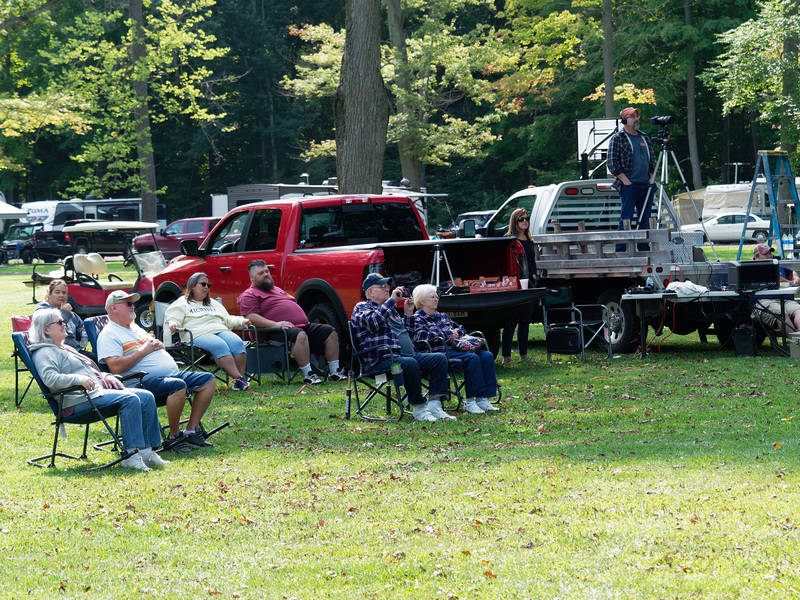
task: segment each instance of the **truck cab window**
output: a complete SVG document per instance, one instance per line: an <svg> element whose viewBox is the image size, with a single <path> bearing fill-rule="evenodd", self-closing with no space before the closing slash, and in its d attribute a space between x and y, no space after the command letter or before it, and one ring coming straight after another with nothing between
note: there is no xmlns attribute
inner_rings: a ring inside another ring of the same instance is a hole
<svg viewBox="0 0 800 600"><path fill-rule="evenodd" d="M501 207L492 218L487 230L487 237L501 237L505 236L509 226L510 217L514 210L519 208L523 208L527 211L529 216L532 216L536 198L535 196L525 195L527 196L521 196Z"/></svg>
<svg viewBox="0 0 800 600"><path fill-rule="evenodd" d="M210 249L210 254L224 254L236 252L240 237L250 212L242 212L231 216L222 227L215 232L213 239L210 239L206 247Z"/></svg>
<svg viewBox="0 0 800 600"><path fill-rule="evenodd" d="M248 230L245 247L241 250L246 252L263 251L271 251L276 249L281 220L282 212L280 209L260 209L253 212L253 217Z"/></svg>

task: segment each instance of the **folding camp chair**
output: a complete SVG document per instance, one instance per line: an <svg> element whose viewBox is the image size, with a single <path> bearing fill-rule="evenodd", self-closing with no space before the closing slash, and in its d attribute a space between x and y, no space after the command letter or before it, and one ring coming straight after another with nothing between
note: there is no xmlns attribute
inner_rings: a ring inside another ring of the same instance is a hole
<svg viewBox="0 0 800 600"><path fill-rule="evenodd" d="M19 382L20 374L30 371L24 363L20 364L20 358L18 350L15 345L13 352L13 356L15 364L15 404L18 408L24 399L34 380L35 379L31 376L21 396L19 392L20 388ZM22 335L27 345L28 341L28 333L30 328L32 316L11 316L12 328L12 332L18 332Z"/></svg>
<svg viewBox="0 0 800 600"><path fill-rule="evenodd" d="M348 323L351 346L351 360L346 395L345 418L350 419L353 398L355 402L356 413L362 418L370 420L398 421L403 418L405 397L401 392L392 372L391 366L384 369L374 369L365 364L363 357L367 353L358 346L353 326ZM365 411L370 403L376 396L385 399L386 417L375 417L367 415ZM366 387L368 391L363 401L359 396L359 385ZM377 350L385 350L393 357L393 351L387 346L379 346ZM393 404L398 410L397 418L391 417ZM391 394L393 386L395 393Z"/></svg>
<svg viewBox="0 0 800 600"><path fill-rule="evenodd" d="M290 355L291 345L288 339L287 330L279 327L257 328L251 325L241 330L247 353L246 371L248 378L254 380L260 385L262 381L262 374L274 373L286 381L287 386L298 372L290 373ZM262 333L282 333L283 341L261 340Z"/></svg>
<svg viewBox="0 0 800 600"><path fill-rule="evenodd" d="M95 352L97 352L97 339L102 329L109 323L107 315L102 315L84 319L84 326L88 340ZM206 433L200 424L200 431L206 439L212 435L225 427L229 426L229 421ZM156 407L162 407L166 405L167 396L163 396L155 395ZM162 438L166 439L169 425L161 426ZM139 378L146 373L140 373L124 377L127 379ZM192 398L187 396L187 400L191 406ZM181 425L185 423L189 420L185 419L180 421ZM104 365L100 366L104 368L108 368Z"/></svg>
<svg viewBox="0 0 800 600"><path fill-rule="evenodd" d="M56 456L71 459L87 459L89 425L101 421L111 437L114 451L119 451L122 447L121 441L115 430L111 427L106 419L110 417L117 416L121 407L121 403L115 403L99 409L83 386L77 385L59 390L50 390L44 383L38 373L27 343L22 333L16 332L12 334L12 340L21 360L28 368L55 416L53 445L51 453L26 460L29 464L41 467L46 466L41 462L49 460L49 467L54 467ZM78 457L58 451L59 432L67 424L85 425L85 430L82 456ZM93 408L90 412L66 417L62 416L62 394L76 391L82 391ZM103 465L89 469L95 470L114 465L139 451L135 449L131 451L122 450L117 458ZM98 450L100 445L95 445Z"/></svg>
<svg viewBox="0 0 800 600"><path fill-rule="evenodd" d="M552 362L551 354L571 354L580 355L582 361L586 361L585 350L595 341L605 345L608 359L612 358L612 350L610 340L610 313L607 307L601 304L574 304L570 286L550 290L542 299L543 307L543 323L548 361Z"/></svg>

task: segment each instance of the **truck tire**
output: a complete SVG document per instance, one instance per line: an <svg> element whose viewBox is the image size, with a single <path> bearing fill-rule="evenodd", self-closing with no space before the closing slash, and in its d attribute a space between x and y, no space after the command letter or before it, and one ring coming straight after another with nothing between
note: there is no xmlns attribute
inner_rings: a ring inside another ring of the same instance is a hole
<svg viewBox="0 0 800 600"><path fill-rule="evenodd" d="M20 257L24 264L31 264L34 258L34 254L31 249L25 248L21 253Z"/></svg>
<svg viewBox="0 0 800 600"><path fill-rule="evenodd" d="M75 247L74 254L81 254L83 255L88 254L88 247L86 243L84 242L78 242Z"/></svg>
<svg viewBox="0 0 800 600"><path fill-rule="evenodd" d="M310 322L331 325L336 331L339 339L340 359L343 363L349 363L349 333L346 323L341 323L334 308L331 304L325 302L321 302L314 305L308 310L307 315Z"/></svg>
<svg viewBox="0 0 800 600"><path fill-rule="evenodd" d="M609 310L612 322L611 333L611 341L612 353L624 353L632 351L637 341L639 328L632 309L629 303L623 304L621 300L622 293L618 290L605 290L598 298L597 303L605 305Z"/></svg>

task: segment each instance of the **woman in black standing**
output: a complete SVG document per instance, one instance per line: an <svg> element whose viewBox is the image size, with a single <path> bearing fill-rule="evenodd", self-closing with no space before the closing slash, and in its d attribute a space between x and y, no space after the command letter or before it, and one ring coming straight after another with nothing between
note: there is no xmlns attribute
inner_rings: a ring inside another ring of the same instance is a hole
<svg viewBox="0 0 800 600"><path fill-rule="evenodd" d="M511 349L514 332L518 327L517 333L518 347L521 361L527 360L527 351L529 332L529 327L534 303L532 302L519 308L518 316L508 327L504 328L502 335L502 364L505 365L513 362L511 358ZM529 216L527 210L523 208L517 208L511 213L508 230L505 235L516 237L523 247L525 252L528 264L529 282L529 287L536 287L536 268L534 247L529 228Z"/></svg>

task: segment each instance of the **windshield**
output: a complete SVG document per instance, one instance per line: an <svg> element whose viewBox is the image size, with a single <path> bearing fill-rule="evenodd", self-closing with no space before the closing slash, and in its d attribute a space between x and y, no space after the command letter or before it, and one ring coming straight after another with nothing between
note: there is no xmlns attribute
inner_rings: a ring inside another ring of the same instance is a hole
<svg viewBox="0 0 800 600"><path fill-rule="evenodd" d="M30 238L33 234L34 230L34 226L32 225L21 227L13 227L9 229L8 235L7 239L11 241L26 240Z"/></svg>
<svg viewBox="0 0 800 600"><path fill-rule="evenodd" d="M147 276L152 276L161 271L166 267L166 262L161 251L153 251L155 252L139 253L134 253L131 258L136 262L136 266L141 273Z"/></svg>

